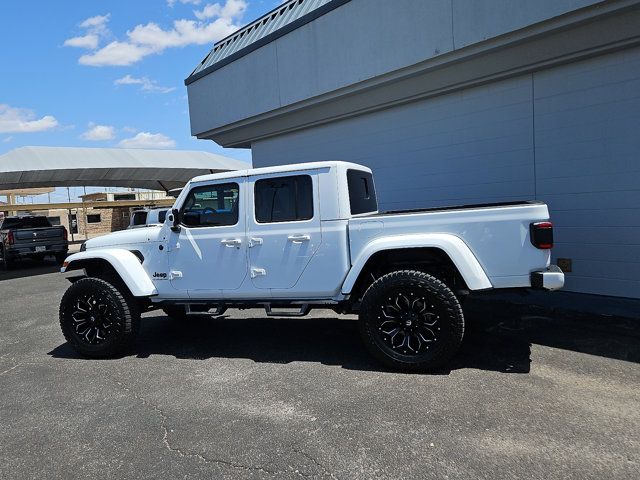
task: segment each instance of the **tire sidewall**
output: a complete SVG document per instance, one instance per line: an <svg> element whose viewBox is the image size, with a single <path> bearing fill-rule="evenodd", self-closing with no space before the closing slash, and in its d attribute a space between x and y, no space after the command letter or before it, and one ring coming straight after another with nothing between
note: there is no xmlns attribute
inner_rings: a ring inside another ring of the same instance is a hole
<svg viewBox="0 0 640 480"><path fill-rule="evenodd" d="M130 342L137 329L135 328L136 318L124 296L111 284L103 280L95 278L84 278L73 283L63 296L60 306L60 324L66 340L80 353L86 356L96 358L106 358L120 353ZM99 294L103 296L103 300L112 313L115 329L102 344L93 345L84 341L75 333L71 316L78 300L84 295Z"/></svg>
<svg viewBox="0 0 640 480"><path fill-rule="evenodd" d="M412 371L426 371L438 368L448 361L457 351L462 341L464 333L464 318L460 304L454 293L443 282L432 276L423 272L415 271L396 271L385 275L376 280L366 291L361 304L359 315L359 330L366 347L376 358L386 365L398 369ZM417 355L404 355L393 350L384 344L374 330L378 328L378 318L381 305L390 292L404 289L408 288L421 290L430 301L439 304L444 314L441 319L445 328L436 342L430 345L430 350Z"/></svg>

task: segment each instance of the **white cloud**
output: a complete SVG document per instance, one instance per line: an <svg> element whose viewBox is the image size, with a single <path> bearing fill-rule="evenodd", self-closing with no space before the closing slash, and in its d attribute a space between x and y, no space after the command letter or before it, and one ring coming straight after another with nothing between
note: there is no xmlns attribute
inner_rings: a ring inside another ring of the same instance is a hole
<svg viewBox="0 0 640 480"><path fill-rule="evenodd" d="M101 125L97 125L93 123L89 123L89 129L81 135L82 138L89 141L101 141L110 140L115 138L115 130L113 126Z"/></svg>
<svg viewBox="0 0 640 480"><path fill-rule="evenodd" d="M156 23L139 24L127 32L127 39L112 42L102 48L81 56L78 62L84 65L99 66L125 66L134 64L149 55L161 53L168 48L175 48L190 45L199 45L210 44L229 35L241 27L239 23L246 9L247 5L246 0L227 0L223 5L219 3L206 5L202 10L193 12L199 20L180 19L173 22L173 28L164 29Z"/></svg>
<svg viewBox="0 0 640 480"><path fill-rule="evenodd" d="M94 53L82 55L79 59L80 64L92 66L103 66L107 65L114 66L128 66L139 61L147 55L154 52L146 47L142 47L124 42L114 41Z"/></svg>
<svg viewBox="0 0 640 480"><path fill-rule="evenodd" d="M200 11L194 11L195 16L199 19L202 20L215 17L228 18L239 18L245 13L247 6L246 0L229 0L223 5L218 4L220 3L208 4Z"/></svg>
<svg viewBox="0 0 640 480"><path fill-rule="evenodd" d="M110 18L110 14L100 15L88 18L78 25L87 32L84 35L73 37L66 40L63 45L67 46L94 50L98 47L100 39L109 35L111 33L106 26Z"/></svg>
<svg viewBox="0 0 640 480"><path fill-rule="evenodd" d="M175 147L175 141L172 139L162 134L158 133L155 134L147 132L141 132L131 138L125 139L119 142L118 146L122 148L139 148L166 149Z"/></svg>
<svg viewBox="0 0 640 480"><path fill-rule="evenodd" d="M105 15L99 15L92 17L88 18L80 23L80 27L91 30L95 33L100 33L98 32L107 33L106 25L111 17L109 13Z"/></svg>
<svg viewBox="0 0 640 480"><path fill-rule="evenodd" d="M34 112L27 109L10 107L8 104L0 104L0 133L23 133L38 132L48 130L58 126L58 122L55 117L48 115L38 118Z"/></svg>
<svg viewBox="0 0 640 480"><path fill-rule="evenodd" d="M9 136L7 138L6 136L3 140L2 139L3 143L8 143L12 141L13 140L13 136Z"/></svg>
<svg viewBox="0 0 640 480"><path fill-rule="evenodd" d="M64 41L64 46L68 46L80 48L91 49L96 49L99 43L99 36L92 34L86 34L88 35L73 37L68 39Z"/></svg>
<svg viewBox="0 0 640 480"><path fill-rule="evenodd" d="M167 4L169 7L173 7L177 2L184 4L199 5L201 2L201 0L167 0Z"/></svg>
<svg viewBox="0 0 640 480"><path fill-rule="evenodd" d="M157 84L157 82L146 77L136 78L127 73L127 75L114 81L114 85L140 85L140 90L147 92L168 93L176 89L173 87L164 87Z"/></svg>

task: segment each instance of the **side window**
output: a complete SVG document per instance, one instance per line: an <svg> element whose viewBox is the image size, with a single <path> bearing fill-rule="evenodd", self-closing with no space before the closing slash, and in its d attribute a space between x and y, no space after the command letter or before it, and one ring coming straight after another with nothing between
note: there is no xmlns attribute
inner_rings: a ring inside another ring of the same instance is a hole
<svg viewBox="0 0 640 480"><path fill-rule="evenodd" d="M267 223L308 220L313 218L313 195L312 180L309 175L298 175L257 180L254 187L255 201L255 215L257 223Z"/></svg>
<svg viewBox="0 0 640 480"><path fill-rule="evenodd" d="M181 221L185 226L195 227L228 226L238 224L239 192L239 185L236 183L226 183L193 188L189 193L181 211Z"/></svg>
<svg viewBox="0 0 640 480"><path fill-rule="evenodd" d="M144 225L146 224L147 215L147 211L137 211L133 213L133 220L131 224L135 226Z"/></svg>
<svg viewBox="0 0 640 480"><path fill-rule="evenodd" d="M377 203L376 194L373 181L373 177L371 173L357 170L349 169L347 172L347 179L349 192L350 206L351 214L355 215L365 213L377 211Z"/></svg>

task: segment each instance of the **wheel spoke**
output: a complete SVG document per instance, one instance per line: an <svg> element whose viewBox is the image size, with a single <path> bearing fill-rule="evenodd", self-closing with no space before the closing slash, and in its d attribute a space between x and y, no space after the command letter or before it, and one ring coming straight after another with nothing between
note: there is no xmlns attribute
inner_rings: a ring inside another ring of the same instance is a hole
<svg viewBox="0 0 640 480"><path fill-rule="evenodd" d="M93 294L82 296L75 301L75 306L70 315L70 320L73 326L73 330L79 340L92 345L96 345L102 343L107 340L114 330L114 322L112 317L113 313L110 309L108 300L102 293L93 293Z"/></svg>
<svg viewBox="0 0 640 480"><path fill-rule="evenodd" d="M385 295L384 302L378 305L382 312L379 317L375 334L379 341L389 349L399 354L412 356L424 354L437 339L440 325L441 306L428 298L423 290L409 289L392 291Z"/></svg>
<svg viewBox="0 0 640 480"><path fill-rule="evenodd" d="M409 308L410 308L410 303L408 298L402 294L398 294L396 298L395 304L400 312Z"/></svg>

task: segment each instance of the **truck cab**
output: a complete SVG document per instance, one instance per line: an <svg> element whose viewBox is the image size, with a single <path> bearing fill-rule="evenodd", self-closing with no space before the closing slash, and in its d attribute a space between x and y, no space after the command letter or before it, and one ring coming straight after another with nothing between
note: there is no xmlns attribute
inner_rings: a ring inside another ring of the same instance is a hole
<svg viewBox="0 0 640 480"><path fill-rule="evenodd" d="M469 292L503 288L561 288L564 276L549 263L552 238L548 210L545 204L530 202L379 213L372 171L364 166L346 162L319 162L232 172L196 177L186 185L161 226L115 233L87 241L82 252L68 257L62 270L84 270L87 275L76 282L83 285L96 278L119 291L128 307L132 324L139 322L139 311L160 307L173 318L186 319L192 314L207 312L219 315L228 308L265 308L268 315L304 315L312 308L322 307L361 315L362 335L373 354L389 365L407 369L431 367L449 358L461 342L464 320L460 302ZM425 325L437 317L448 317L446 341L440 342L448 348L429 350L438 330ZM110 353L112 349L86 348L72 321L67 337L80 351ZM394 333L380 340L374 331ZM75 293L70 295L73 310Z"/></svg>

